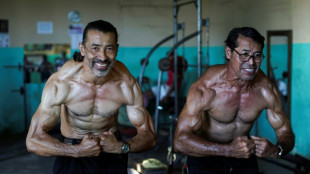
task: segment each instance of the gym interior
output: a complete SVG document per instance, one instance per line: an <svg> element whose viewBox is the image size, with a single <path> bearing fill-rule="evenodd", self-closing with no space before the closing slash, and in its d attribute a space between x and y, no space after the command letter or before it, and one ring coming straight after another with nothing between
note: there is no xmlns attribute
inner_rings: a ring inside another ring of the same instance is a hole
<svg viewBox="0 0 310 174"><path fill-rule="evenodd" d="M225 56L225 39L232 28L246 26L255 28L266 38L263 52L266 57L262 62L261 69L275 83L279 80L283 80L287 93L283 107L291 123L295 138L295 146L289 154L279 159L259 159L259 167L262 174L280 173L284 174L297 173L310 173L310 129L306 127L310 124L310 105L309 101L310 95L306 89L310 81L306 79L310 76L310 62L307 58L310 48L310 24L308 20L310 16L310 1L306 0L186 0L99 0L82 1L56 0L51 1L43 0L11 0L0 2L0 68L1 74L0 145L0 173L10 174L17 173L25 174L32 173L52 173L53 157L40 157L28 152L25 146L25 139L31 119L39 104L46 79L45 69L40 67L44 61L48 62L48 71L52 73L57 72L57 67L64 57L68 60L72 58L73 53L78 50L78 44L81 40L83 31L88 22L100 19L111 22L117 29L119 34L118 42L119 46L117 59L125 64L132 75L136 77L143 91L155 86L162 85L167 79L164 59L173 52L184 57L188 63L181 89L169 106L165 106L157 100L148 103L149 112L154 120L157 137L157 146L151 151L129 155L128 172L135 173L186 173L185 155L174 153L171 147L174 129L178 115L191 84L197 80L209 66L226 63ZM251 130L251 134L266 138L276 144L276 136L266 117L266 111L263 111ZM128 138L135 135L135 131L126 116L126 110L121 106L119 113L119 123L122 134ZM142 164L148 159L155 159L159 166L157 170L147 171ZM51 133L57 135L59 131L56 126Z"/></svg>

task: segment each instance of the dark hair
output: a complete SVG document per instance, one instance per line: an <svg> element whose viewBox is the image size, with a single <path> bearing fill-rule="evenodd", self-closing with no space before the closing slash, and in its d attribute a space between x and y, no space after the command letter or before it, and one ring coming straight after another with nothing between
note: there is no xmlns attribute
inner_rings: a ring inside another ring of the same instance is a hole
<svg viewBox="0 0 310 174"><path fill-rule="evenodd" d="M231 30L226 40L225 41L226 46L227 46L232 49L234 49L239 46L237 40L239 36L242 36L247 37L252 39L256 42L262 45L262 50L264 47L264 42L265 38L255 29L250 27L243 27L239 28L235 28Z"/></svg>
<svg viewBox="0 0 310 174"><path fill-rule="evenodd" d="M87 35L89 30L97 30L103 33L107 33L111 32L115 34L116 42L118 42L118 34L116 28L110 23L106 21L100 20L96 20L98 21L95 21L88 23L83 32L83 39L82 43L84 47L87 40ZM78 52L75 52L73 55L73 59L76 61L80 62L83 61L84 57L85 56L80 56L82 55Z"/></svg>

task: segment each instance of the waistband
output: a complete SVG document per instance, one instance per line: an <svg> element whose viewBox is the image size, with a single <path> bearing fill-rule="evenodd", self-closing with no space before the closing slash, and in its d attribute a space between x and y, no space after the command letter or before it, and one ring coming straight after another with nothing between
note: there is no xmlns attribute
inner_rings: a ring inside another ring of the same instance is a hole
<svg viewBox="0 0 310 174"><path fill-rule="evenodd" d="M63 137L65 136L61 135L61 142L65 142L64 143L72 145L79 144L81 143L83 139L78 139ZM122 141L122 138L119 130L117 130L114 134L114 135L118 141Z"/></svg>

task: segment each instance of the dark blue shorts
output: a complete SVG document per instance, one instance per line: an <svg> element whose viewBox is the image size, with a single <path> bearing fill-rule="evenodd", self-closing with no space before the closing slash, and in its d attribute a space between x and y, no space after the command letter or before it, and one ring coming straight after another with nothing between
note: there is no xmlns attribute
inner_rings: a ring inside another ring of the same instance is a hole
<svg viewBox="0 0 310 174"><path fill-rule="evenodd" d="M187 159L187 163L188 173L191 174L258 174L258 166L256 156L252 155L250 158L246 159L230 158L217 156L199 157L192 157L188 156Z"/></svg>

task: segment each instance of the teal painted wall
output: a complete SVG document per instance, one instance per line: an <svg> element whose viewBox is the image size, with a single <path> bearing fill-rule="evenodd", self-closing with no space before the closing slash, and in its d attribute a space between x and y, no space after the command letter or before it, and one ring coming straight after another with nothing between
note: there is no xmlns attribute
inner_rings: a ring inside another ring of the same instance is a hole
<svg viewBox="0 0 310 174"><path fill-rule="evenodd" d="M307 44L293 44L292 67L292 92L291 115L292 115L291 119L293 130L295 134L296 138L296 144L294 150L297 154L302 154L310 159L310 127L309 129L310 121L310 94L308 90L310 83L310 61L309 57L310 43Z"/></svg>
<svg viewBox="0 0 310 174"><path fill-rule="evenodd" d="M23 86L23 75L22 70L18 70L18 68L6 68L3 66L9 65L13 65L17 66L19 64L23 65L23 55L24 53L23 48L0 48L0 80L1 78L0 93L0 135L4 134L13 133L13 134L17 133L21 133L24 131L25 119L24 121L23 100L23 96L19 93L19 89Z"/></svg>
<svg viewBox="0 0 310 174"><path fill-rule="evenodd" d="M293 44L292 67L292 92L291 115L291 119L293 130L296 136L296 144L292 153L297 153L309 158L310 158L310 129L308 129L308 125L310 125L310 116L306 113L310 113L310 102L309 100L310 94L307 93L307 89L310 84L309 80L310 74L309 65L310 67L310 61L307 57L308 50L310 50L310 44ZM145 57L151 48L149 47L120 47L117 59L123 62L128 68L134 77L138 77L141 69L140 60ZM1 104L1 109L0 130L1 132L8 127L11 127L16 132L20 131L23 127L23 118L22 113L16 114L16 102L12 103L7 103L14 107L10 109L3 108L4 99ZM40 102L42 90L43 90L44 84L36 83L27 84L27 101L28 111L27 113L29 121ZM144 74L152 79L152 85L156 84L159 71L158 70L158 60L165 56L170 47L159 47L150 58L150 62ZM276 137L273 130L266 119L266 112L263 112L261 116L257 121L255 126L251 132L260 136L266 137L273 142L276 142ZM210 65L221 64L225 63L224 52L224 46L218 46L209 48L210 61ZM0 49L1 60L2 64L10 57L15 57L17 61L22 58L23 54L22 48L17 48L13 49L8 48L4 49ZM185 75L184 89L182 89L183 96L186 96L187 91L191 84L197 80L197 68L189 67L189 68ZM185 56L187 59L189 64L196 64L197 60L196 51L197 53L197 47L187 47L185 50ZM2 70L1 82L5 82L9 79L15 79L22 82L21 78L17 75L13 77L7 74L9 70ZM284 52L280 45L275 45L272 49L277 50L281 54ZM203 60L201 64L206 65L206 48L203 48ZM262 63L261 68L266 74L266 59ZM276 66L282 67L282 59L273 57L280 64ZM8 118L12 115L19 115L13 117L15 121L8 121ZM22 103L18 103L20 108L19 111L22 111ZM181 56L182 54L182 49L178 49ZM14 95L14 99L19 97ZM266 56L266 48L264 52ZM166 81L164 77L162 81ZM5 115L9 112L9 116Z"/></svg>

